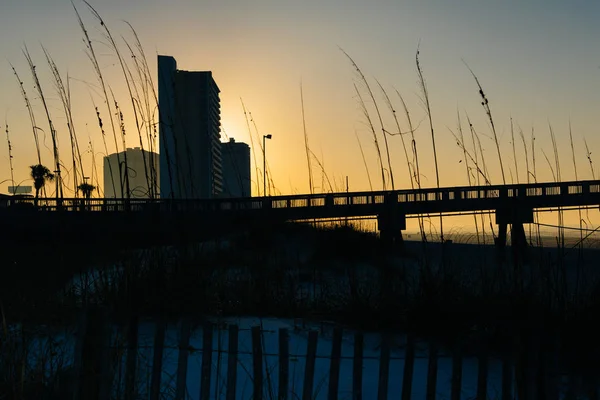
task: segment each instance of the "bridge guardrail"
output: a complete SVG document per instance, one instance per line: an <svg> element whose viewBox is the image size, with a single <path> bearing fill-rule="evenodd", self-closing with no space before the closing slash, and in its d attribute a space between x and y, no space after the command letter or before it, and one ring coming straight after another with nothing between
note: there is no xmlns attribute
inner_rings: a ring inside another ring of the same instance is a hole
<svg viewBox="0 0 600 400"><path fill-rule="evenodd" d="M545 196L579 196L592 193L596 194L600 193L600 180L587 181L557 182L544 183L455 187L371 192L352 192L303 195L217 199L99 199L67 198L63 199L47 198L38 199L18 197L6 199L6 207L21 205L37 206L38 211L88 211L121 212L125 211L170 212L184 211L211 212L223 212L245 210L284 209L324 207L347 207L384 204L388 198L395 203L428 203L446 201L516 198L541 198Z"/></svg>

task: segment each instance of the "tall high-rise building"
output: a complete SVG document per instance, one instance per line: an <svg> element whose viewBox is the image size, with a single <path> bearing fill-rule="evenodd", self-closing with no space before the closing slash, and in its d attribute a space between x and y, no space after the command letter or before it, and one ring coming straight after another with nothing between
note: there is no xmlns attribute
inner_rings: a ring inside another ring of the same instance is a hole
<svg viewBox="0 0 600 400"><path fill-rule="evenodd" d="M220 195L222 188L222 168L220 134L220 91L210 71L185 71L177 69L176 59L169 56L158 56L159 118L160 166L160 190L161 198L211 198Z"/></svg>
<svg viewBox="0 0 600 400"><path fill-rule="evenodd" d="M251 174L250 147L245 143L237 142L232 138L229 141L221 144L223 165L223 188L222 197L251 197Z"/></svg>
<svg viewBox="0 0 600 400"><path fill-rule="evenodd" d="M104 157L103 173L104 189L104 198L127 198L126 171L129 183L130 198L144 198L157 197L158 193L157 184L160 169L159 164L159 154L143 150L139 147L127 148L125 152L114 153ZM125 154L127 161L127 168L125 168Z"/></svg>

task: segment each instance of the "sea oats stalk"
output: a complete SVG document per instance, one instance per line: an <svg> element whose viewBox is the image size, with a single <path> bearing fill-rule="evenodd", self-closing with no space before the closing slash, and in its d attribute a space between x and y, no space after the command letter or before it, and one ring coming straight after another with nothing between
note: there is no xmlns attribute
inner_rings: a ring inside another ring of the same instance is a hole
<svg viewBox="0 0 600 400"><path fill-rule="evenodd" d="M470 132L474 155L474 164L478 172L476 176L477 182L477 186L481 186L481 182L480 177L483 177L486 185L491 185L491 182L488 176L487 168L480 139L469 117L468 113L465 114ZM486 244L485 221L485 216L482 212L481 217L481 222L483 242L484 246ZM491 233L493 238L495 236L494 227L492 221L491 213L488 213L488 219ZM482 169L479 166L479 162L478 149L481 156Z"/></svg>
<svg viewBox="0 0 600 400"><path fill-rule="evenodd" d="M460 149L462 150L464 155L467 160L471 160L473 164L472 168L467 165L467 170L469 177L470 181L472 177L471 172L474 168L477 172L477 177L481 176L484 180L486 185L492 185L488 178L486 172L481 169L478 164L478 159L477 150L475 147L475 143L473 140L474 152L473 156L466 147L463 136L462 132L462 128L459 128L460 135L458 135L450 129L448 129L452 135ZM477 184L479 187L479 178ZM474 130L470 131L473 134ZM474 138L472 134L472 140Z"/></svg>
<svg viewBox="0 0 600 400"><path fill-rule="evenodd" d="M91 137L88 137L92 162L92 170L90 178L91 178L91 182L92 186L94 186L100 197L104 197L104 191L100 192L99 181L95 157L95 153ZM94 185L94 180L95 178L96 185Z"/></svg>
<svg viewBox="0 0 600 400"><path fill-rule="evenodd" d="M558 150L556 139L552 126L549 123L549 130L553 149L555 166L556 170L556 182L560 182L562 181ZM559 227L558 229L559 239L561 243L564 249L564 227L563 229L564 222L564 215L561 207L558 207L558 223Z"/></svg>
<svg viewBox="0 0 600 400"><path fill-rule="evenodd" d="M349 60L359 75L366 88L373 103L380 125L381 130L383 135L387 158L388 168L392 190L395 190L393 174L389 149L387 137L387 132L385 128L379 107L367 79L361 70L356 63L344 50L340 48L340 49ZM370 117L368 120L371 127L374 131ZM361 97L361 103L363 103L363 109L366 110L364 103ZM385 180L384 182L383 190L386 190Z"/></svg>
<svg viewBox="0 0 600 400"><path fill-rule="evenodd" d="M416 182L417 173L415 169L415 163L418 164L418 159L416 155L416 141L414 141L414 132L408 109L403 99L398 90L396 92L401 100L404 108L405 114L407 118L409 126L409 132L402 132L396 111L387 92L379 82L378 80L377 82L384 96L384 99L389 109L393 116L397 129L397 133L389 134L392 136L398 135L400 136L407 165L408 174L411 187L414 191ZM406 142L404 136L409 133L410 133L413 139L414 147L411 145L413 157L411 162L409 157ZM420 215L417 219L418 221L421 238L425 238L425 233L423 219Z"/></svg>
<svg viewBox="0 0 600 400"><path fill-rule="evenodd" d="M481 186L481 178L482 176L487 186L491 184L485 172L480 169L479 162L479 157L475 140L477 135L469 120L467 115L468 120L470 125L470 129L473 148L473 156L467 149L464 140L464 135L462 131L462 125L459 113L459 135L458 135L448 128L460 149L463 151L469 184L470 186L474 179L477 186ZM485 244L486 240L485 235L485 215L481 213L481 220L483 243ZM476 230L478 231L477 215L474 214ZM475 176L472 176L472 169L477 172ZM473 165L473 168L468 165L469 159ZM490 218L490 225L491 223L491 216ZM478 237L478 243L480 243Z"/></svg>
<svg viewBox="0 0 600 400"><path fill-rule="evenodd" d="M323 183L327 183L329 187L329 190L332 194L334 191L331 182L323 164L312 150L310 150L310 152L314 159L317 163L321 170L322 174L322 179L324 182L322 183L322 187L324 187ZM323 192L326 192L323 190L322 188Z"/></svg>
<svg viewBox="0 0 600 400"><path fill-rule="evenodd" d="M439 190L440 186L439 171L435 138L433 122L430 103L428 90L419 58L420 51L417 48L415 59L421 92L422 92L422 101L424 105L428 120L431 134L435 168L436 178L436 186ZM443 217L441 213L439 217L440 223L440 239L443 244L444 240Z"/></svg>
<svg viewBox="0 0 600 400"><path fill-rule="evenodd" d="M77 164L79 164L79 170L82 180L85 175L82 161L72 113L72 107L69 84L67 75L67 85L65 85L57 66L47 50L42 46L43 51L54 78L55 88L60 99L66 119L70 142L72 159L73 177L74 196L77 197L78 193L79 182L77 172Z"/></svg>
<svg viewBox="0 0 600 400"><path fill-rule="evenodd" d="M114 140L116 156L118 165L121 165L121 157L119 153L119 149L116 130L113 118L113 113L110 100L109 99L107 88L102 71L100 67L92 41L78 11L73 2L72 5L78 20L80 28L84 36L84 41L87 51L87 55L94 69L98 81L101 87L109 118ZM123 187L122 177L119 175L120 182L119 187ZM109 163L110 174L113 176L111 163ZM96 107L97 114L99 119L99 114ZM116 197L116 189L114 192ZM107 156L109 154L107 149Z"/></svg>
<svg viewBox="0 0 600 400"><path fill-rule="evenodd" d="M501 153L499 140L498 136L496 132L494 121L488 99L484 92L481 84L478 78L473 71L468 65L467 63L463 61L465 65L469 70L473 77L478 87L480 96L481 96L482 100L481 104L489 120L492 131L493 137L497 152L500 166L503 182L504 185L506 182L503 164Z"/></svg>
<svg viewBox="0 0 600 400"><path fill-rule="evenodd" d="M581 208L578 208L579 226L580 239L578 245L579 255L577 268L577 272L575 293L578 293L582 270L582 265L583 239L583 225L582 212ZM572 131L571 121L569 119L569 133L570 143L572 155L572 159L574 171L575 180L579 181L578 177L577 162L576 164L575 150Z"/></svg>
<svg viewBox="0 0 600 400"><path fill-rule="evenodd" d="M516 146L515 139L513 122L513 118L511 116L510 119L510 123L511 137L513 156L514 163L516 178L516 182L518 185L519 181L519 176L518 163L516 153Z"/></svg>
<svg viewBox="0 0 600 400"><path fill-rule="evenodd" d="M63 197L61 177L61 166L58 145L58 139L47 104L36 70L36 68L26 46L24 46L23 53L29 66L35 86L43 106L47 119L51 136L53 147L53 151L55 170L57 176L56 183L56 193L55 195L57 200Z"/></svg>
<svg viewBox="0 0 600 400"><path fill-rule="evenodd" d="M257 125L250 110L248 110L248 114L250 122L254 128L254 131L250 131L251 136L253 134L256 136L255 139L257 141L260 152L263 156L265 153L263 148L262 139L258 130ZM260 177L257 177L257 182L262 176L263 184L263 191L266 184L265 179L268 183L268 162L263 159L266 171L264 171L258 167L257 163L257 169L259 173ZM266 191L263 196L267 195Z"/></svg>
<svg viewBox="0 0 600 400"><path fill-rule="evenodd" d="M13 163L12 146L10 139L9 130L9 126L7 121L5 118L5 130L7 142L8 154L10 171L11 179L12 186L15 186L14 173Z"/></svg>
<svg viewBox="0 0 600 400"><path fill-rule="evenodd" d="M144 83L142 67L138 62L133 49L127 41L122 36L122 38L130 53L141 87L143 97L140 96L140 92L137 85L130 67L125 63L122 64L126 72L126 78L128 82L128 88L134 112L136 127L138 134L139 142L141 151L145 177L146 180L150 198L155 198L155 189L153 183L154 182L152 169L149 165L151 161L148 157L152 158L152 151L149 155L145 150L142 131L145 127L146 138L150 147L152 146L151 137L151 114L149 108L149 99L148 92ZM146 110L147 114L143 114Z"/></svg>
<svg viewBox="0 0 600 400"><path fill-rule="evenodd" d="M122 143L125 155L124 159L123 164L119 164L119 174L124 176L122 178L125 184L125 188L121 187L121 196L125 198L129 199L131 195L131 189L129 183L129 167L126 161L126 154L127 150L125 136L126 138L126 133L124 120L122 112L111 88L109 87L110 92L114 103L115 111L115 115L119 122L119 129L121 133Z"/></svg>
<svg viewBox="0 0 600 400"><path fill-rule="evenodd" d="M530 137L531 144L532 162L532 169L533 171L532 176L534 180L534 183L537 183L537 165L536 161L535 140L535 132L534 127L532 127ZM539 224L537 224L537 246L542 246L541 232ZM536 213L535 215L534 221L540 221Z"/></svg>
<svg viewBox="0 0 600 400"><path fill-rule="evenodd" d="M357 140L361 155L365 168L369 184L370 191L373 191L373 188L368 166L360 139L357 132L355 130L355 136Z"/></svg>
<svg viewBox="0 0 600 400"><path fill-rule="evenodd" d="M523 130L519 127L519 134L523 147L525 157L526 169L526 181L529 185L530 181L530 170L529 157L527 145L525 137Z"/></svg>
<svg viewBox="0 0 600 400"><path fill-rule="evenodd" d="M135 39L135 45L140 56L135 58L136 65L140 65L144 78L140 83L145 94L144 97L147 109L148 123L148 129L150 152L153 153L156 146L155 144L157 139L156 126L154 114L151 110L150 99L150 92L152 93L154 102L153 103L158 111L160 124L162 120L161 115L161 109L158 103L158 97L144 50L136 31L130 23L126 21L125 22L130 28ZM155 190L155 194L159 196L159 191L155 161L153 156L150 163L152 172L153 186ZM171 185L173 180L170 162L171 155L168 149L165 147L165 156L167 163L167 168L168 178Z"/></svg>
<svg viewBox="0 0 600 400"><path fill-rule="evenodd" d="M355 91L358 97L360 106L364 116L366 118L368 126L373 136L373 140L375 145L381 172L382 184L382 190L386 190L385 171L381 154L379 144L374 126L371 119L367 108L362 96L355 83L354 85Z"/></svg>
<svg viewBox="0 0 600 400"><path fill-rule="evenodd" d="M526 170L526 181L528 184L532 182L530 178L531 174L529 161L529 157L527 145L525 136L523 131L519 126L519 134L522 143L525 156ZM532 228L530 223L529 226L529 242L532 243ZM537 213L534 213L534 222L537 222Z"/></svg>
<svg viewBox="0 0 600 400"><path fill-rule="evenodd" d="M313 181L311 164L310 155L310 151L308 142L308 138L306 126L305 111L304 105L303 88L301 80L300 85L301 108L302 114L303 132L304 138L305 150L307 159L308 177L310 194L313 194Z"/></svg>
<svg viewBox="0 0 600 400"><path fill-rule="evenodd" d="M588 146L587 141L584 136L584 143L586 151L586 157L587 159L589 164L592 177L593 180L595 180L595 172L592 159L591 156L592 153L590 151Z"/></svg>
<svg viewBox="0 0 600 400"><path fill-rule="evenodd" d="M9 63L16 78L18 83L21 94L25 102L28 113L29 119L31 124L34 141L36 149L37 157L38 164L42 164L40 148L37 123L35 119L35 113L34 113L22 80L13 65Z"/></svg>
<svg viewBox="0 0 600 400"><path fill-rule="evenodd" d="M243 100L240 98L241 103L247 127L249 137L250 141L250 146L252 153L254 162L255 170L255 178L258 197L261 194L260 189L259 178L260 172L259 165L257 161L252 132L250 125L248 113L244 104Z"/></svg>
<svg viewBox="0 0 600 400"><path fill-rule="evenodd" d="M457 120L458 130L460 141L463 151L463 156L467 178L468 186L472 186L471 172L470 170L466 147L464 145L464 135L462 127L462 123L460 113L457 108ZM480 244L479 228L478 225L477 215L473 215L474 219L477 241L477 243Z"/></svg>
<svg viewBox="0 0 600 400"><path fill-rule="evenodd" d="M411 116L406 103L403 97L396 88L395 91L400 100L402 104L403 108L409 127L409 131L411 135L411 149L413 157L412 164L411 162L412 167L413 177L415 183L420 190L421 188L421 177L418 154L417 149L417 143L415 139L415 128L412 122ZM424 223L424 219L421 215L418 218L419 227L421 234L421 238L423 242L426 242L427 240Z"/></svg>
<svg viewBox="0 0 600 400"><path fill-rule="evenodd" d="M404 137L408 132L402 132L396 111L387 92L378 80L376 81L381 91L384 96L384 100L395 121L397 132L393 133L385 132L392 136L400 135L400 136L407 165L407 170L409 177L409 181L412 189L414 189L413 170L410 159L408 153L406 142Z"/></svg>
<svg viewBox="0 0 600 400"><path fill-rule="evenodd" d="M560 267L563 284L563 290L566 295L568 287L566 267L567 268L563 261L564 258L565 244L564 213L562 207L558 207L558 226L557 231L558 235L557 240L557 244L562 254L561 255L558 267ZM558 149L554 132L550 122L548 125L553 149L555 166L556 168L556 182L562 182Z"/></svg>
<svg viewBox="0 0 600 400"><path fill-rule="evenodd" d="M141 146L143 146L141 139L141 134L138 114L135 106L134 99L129 79L128 78L124 62L117 45L113 38L113 37L105 22L100 15L91 5L88 1L84 0L83 1L103 28L105 33L105 37L109 40L113 50L117 56L124 78L132 104L136 125L140 139ZM123 144L124 170L128 170L127 150L125 136L126 133L123 122L123 115L120 110L116 113L121 123L121 132ZM125 182L126 198L130 199L131 192L128 173L127 172L123 178ZM146 163L144 157L144 167L146 172ZM111 88L111 94L114 100L114 95Z"/></svg>
<svg viewBox="0 0 600 400"><path fill-rule="evenodd" d="M106 136L103 123L100 112L92 98L92 101L96 114L98 125L100 130L104 148L106 155L108 155L108 149L106 140ZM115 183L113 170L112 169L112 163L108 162L109 173L112 187L113 191L113 197L116 197L117 191L116 183ZM106 188L104 188L104 192L106 192ZM93 156L94 159L94 153ZM95 166L95 161L94 164Z"/></svg>
<svg viewBox="0 0 600 400"><path fill-rule="evenodd" d="M265 154L262 143L262 139L257 126L255 119L250 111L247 112L250 117L250 123L251 121L254 128L254 132L261 151L264 155ZM269 191L272 187L275 191L275 186L273 181L270 167L269 162L265 159L266 171L266 180ZM266 196L266 192L264 195Z"/></svg>

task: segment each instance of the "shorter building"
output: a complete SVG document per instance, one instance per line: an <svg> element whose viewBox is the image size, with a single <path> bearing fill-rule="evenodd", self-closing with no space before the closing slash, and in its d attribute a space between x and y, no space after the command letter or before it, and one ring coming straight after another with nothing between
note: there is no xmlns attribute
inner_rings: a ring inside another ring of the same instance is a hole
<svg viewBox="0 0 600 400"><path fill-rule="evenodd" d="M158 198L159 154L143 150L139 147L133 148L127 148L126 152L114 153L104 158L104 198ZM126 169L128 178L130 196L127 195ZM127 164L124 163L126 158Z"/></svg>
<svg viewBox="0 0 600 400"><path fill-rule="evenodd" d="M250 148L246 143L236 142L232 137L229 142L221 143L222 170L223 176L223 186L222 197L251 197L251 173Z"/></svg>

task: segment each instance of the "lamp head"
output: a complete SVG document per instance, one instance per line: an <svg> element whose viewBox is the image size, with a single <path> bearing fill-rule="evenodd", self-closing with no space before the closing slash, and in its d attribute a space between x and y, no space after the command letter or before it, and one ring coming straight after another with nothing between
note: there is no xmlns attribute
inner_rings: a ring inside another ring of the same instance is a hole
<svg viewBox="0 0 600 400"><path fill-rule="evenodd" d="M272 139L272 135L270 134L268 134L263 136L267 139Z"/></svg>

